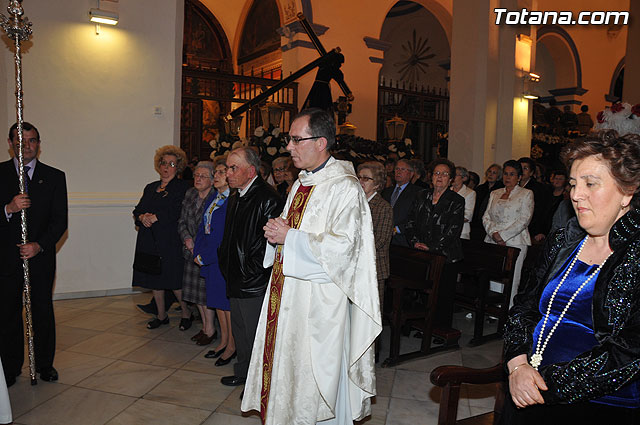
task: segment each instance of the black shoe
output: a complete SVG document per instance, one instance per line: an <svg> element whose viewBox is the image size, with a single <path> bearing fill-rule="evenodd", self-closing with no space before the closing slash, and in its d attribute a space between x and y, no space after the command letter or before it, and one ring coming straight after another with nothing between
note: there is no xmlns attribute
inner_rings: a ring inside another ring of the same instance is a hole
<svg viewBox="0 0 640 425"><path fill-rule="evenodd" d="M215 366L222 366L226 365L232 361L233 359L237 357L237 352L234 352L229 358L225 359L221 357L216 361Z"/></svg>
<svg viewBox="0 0 640 425"><path fill-rule="evenodd" d="M58 380L59 376L57 371L54 367L50 367L50 368L43 369L40 373L40 378L44 381L50 382Z"/></svg>
<svg viewBox="0 0 640 425"><path fill-rule="evenodd" d="M214 350L210 350L203 356L206 358L216 358L218 357L225 351L226 347L226 346L217 351L217 352Z"/></svg>
<svg viewBox="0 0 640 425"><path fill-rule="evenodd" d="M153 315L157 315L158 311L157 312L157 307L155 303L150 303L146 304L137 304L137 308L144 313Z"/></svg>
<svg viewBox="0 0 640 425"><path fill-rule="evenodd" d="M182 318L179 325L179 329L182 331L188 330L192 325L193 316L192 314L191 318Z"/></svg>
<svg viewBox="0 0 640 425"><path fill-rule="evenodd" d="M147 323L147 328L150 329L155 329L164 324L169 324L169 318L168 316L164 318L166 319L161 320L157 318L156 318L152 320Z"/></svg>
<svg viewBox="0 0 640 425"><path fill-rule="evenodd" d="M232 376L226 376L221 378L221 383L226 386L237 386L244 385L246 381L246 378L240 377L234 375Z"/></svg>

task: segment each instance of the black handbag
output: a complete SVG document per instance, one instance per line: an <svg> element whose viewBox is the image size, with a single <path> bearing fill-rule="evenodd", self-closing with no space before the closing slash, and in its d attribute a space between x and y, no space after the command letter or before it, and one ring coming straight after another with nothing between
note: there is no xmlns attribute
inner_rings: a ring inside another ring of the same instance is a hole
<svg viewBox="0 0 640 425"><path fill-rule="evenodd" d="M155 254L151 254L144 252L140 251L136 251L134 257L133 269L136 271L152 275L160 275L162 272L162 256ZM153 229L150 229L154 243L157 249L157 243Z"/></svg>
<svg viewBox="0 0 640 425"><path fill-rule="evenodd" d="M136 250L134 258L133 269L139 272L154 275L160 275L162 272L162 257L158 255L154 254L150 254Z"/></svg>

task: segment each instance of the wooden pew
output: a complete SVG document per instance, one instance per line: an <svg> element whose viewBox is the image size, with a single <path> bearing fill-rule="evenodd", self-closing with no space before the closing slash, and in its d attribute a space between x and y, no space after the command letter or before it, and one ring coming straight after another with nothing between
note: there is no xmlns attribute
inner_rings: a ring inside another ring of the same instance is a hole
<svg viewBox="0 0 640 425"><path fill-rule="evenodd" d="M507 379L502 362L494 367L483 369L476 369L460 366L439 366L431 372L430 379L432 383L442 388L438 420L438 425L487 425L500 423L506 394L505 380ZM494 411L480 415L456 421L461 385L468 384L487 385L485 384L497 383Z"/></svg>
<svg viewBox="0 0 640 425"><path fill-rule="evenodd" d="M459 274L456 286L455 304L474 312L474 335L469 345L474 346L499 337L507 318L515 268L515 264L520 251L519 248L510 247L469 240L462 240L464 259L459 265ZM484 335L484 325L485 315L490 315L498 318L498 327L497 332L489 335ZM490 281L500 282L505 286L502 293L490 290Z"/></svg>
<svg viewBox="0 0 640 425"><path fill-rule="evenodd" d="M390 249L390 276L387 283L392 295L392 307L390 312L386 315L391 325L391 340L389 357L383 362L382 367L388 367L396 365L401 362L434 353L434 352L458 347L459 330L456 334L450 329L440 329L434 326L435 309L442 273L446 260L446 256L394 245ZM422 340L420 350L400 355L400 342L403 326L419 329L422 333ZM444 336L445 344L431 348L432 335Z"/></svg>

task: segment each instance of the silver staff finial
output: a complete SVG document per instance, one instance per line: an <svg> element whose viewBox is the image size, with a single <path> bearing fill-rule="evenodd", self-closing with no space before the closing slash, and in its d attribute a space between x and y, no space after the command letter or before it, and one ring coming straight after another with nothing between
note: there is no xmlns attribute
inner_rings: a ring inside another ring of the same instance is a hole
<svg viewBox="0 0 640 425"><path fill-rule="evenodd" d="M0 15L0 24L6 33L8 37L14 40L18 38L22 41L28 40L32 33L32 29L31 28L32 24L26 16L23 18L24 11L22 5L22 0L10 0L10 4L7 8L10 17L8 18L1 14Z"/></svg>

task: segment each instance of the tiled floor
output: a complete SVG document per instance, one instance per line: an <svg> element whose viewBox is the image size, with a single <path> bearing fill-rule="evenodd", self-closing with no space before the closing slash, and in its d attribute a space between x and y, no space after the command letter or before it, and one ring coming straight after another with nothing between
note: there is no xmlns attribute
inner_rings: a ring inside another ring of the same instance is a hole
<svg viewBox="0 0 640 425"><path fill-rule="evenodd" d="M220 377L232 374L232 364L216 368L213 361L202 357L210 347L198 347L189 339L198 329L198 322L189 331L181 332L177 327L179 320L176 311L171 311L171 325L148 331L144 324L151 318L136 309L135 303L147 303L149 294L135 294L110 297L55 301L58 336L55 365L61 377L57 383L39 381L35 387L29 384L27 364L15 385L9 389L15 424L51 425L58 424L71 425L126 424L183 425L196 424L211 425L260 424L256 414L243 416L240 410L240 388L226 387L220 384ZM463 331L462 349L406 363L396 367L377 370L378 395L374 401L372 416L361 423L369 425L436 424L440 391L429 382L429 374L434 367L445 363L484 368L496 364L500 356L501 343L497 340L475 348L466 347L473 325L472 321L464 318L464 313L456 313L454 326ZM459 410L459 419L492 410L494 386L463 387ZM403 351L416 348L420 340L413 338L403 338ZM387 351L388 337L386 328L381 358Z"/></svg>

